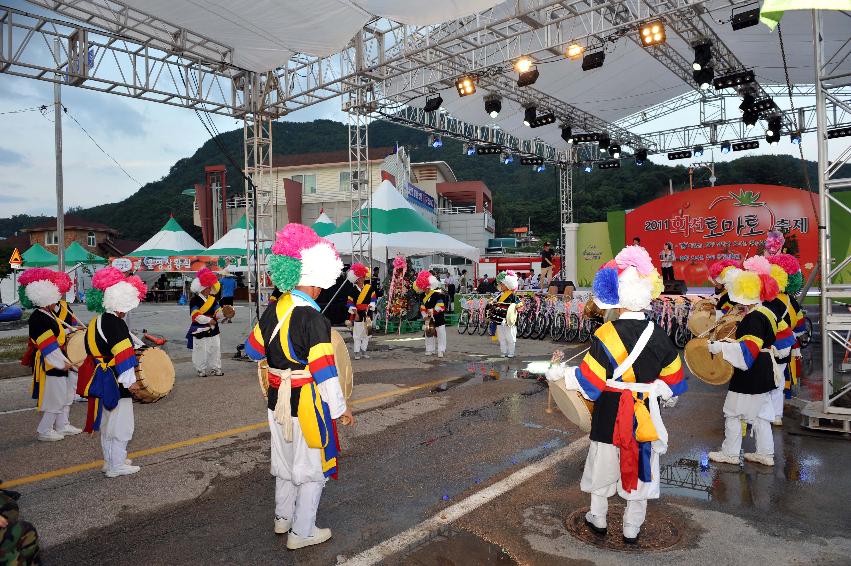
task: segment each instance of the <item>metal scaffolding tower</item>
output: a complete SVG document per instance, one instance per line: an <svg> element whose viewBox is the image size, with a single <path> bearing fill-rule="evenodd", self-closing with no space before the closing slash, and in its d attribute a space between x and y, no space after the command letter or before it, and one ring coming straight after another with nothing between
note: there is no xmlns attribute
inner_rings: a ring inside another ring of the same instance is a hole
<svg viewBox="0 0 851 566"><path fill-rule="evenodd" d="M370 121L370 115L376 107L371 86L356 86L347 93L343 103L343 110L347 112L348 124L349 168L351 217L352 263L358 262L372 268L372 227L371 222L372 188L372 173L369 158L369 142L368 129Z"/></svg>
<svg viewBox="0 0 851 566"><path fill-rule="evenodd" d="M558 163L557 168L557 172L559 179L560 228L559 254L561 258L560 269L560 279L566 279L566 248L568 225L574 223L573 206L572 166L573 158L573 152L569 150L563 156L563 160Z"/></svg>

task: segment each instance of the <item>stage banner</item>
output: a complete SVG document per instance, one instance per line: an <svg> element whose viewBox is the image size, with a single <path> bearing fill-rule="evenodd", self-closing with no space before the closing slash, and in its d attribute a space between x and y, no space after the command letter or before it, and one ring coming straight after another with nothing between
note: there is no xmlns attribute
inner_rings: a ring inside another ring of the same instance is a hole
<svg viewBox="0 0 851 566"><path fill-rule="evenodd" d="M609 237L609 228L607 222L599 222L595 223L587 223L579 225L577 236L577 286L582 287L591 287L594 276L602 264L613 258Z"/></svg>
<svg viewBox="0 0 851 566"><path fill-rule="evenodd" d="M818 245L817 223L813 206L818 206L817 195L793 188L773 185L743 184L718 186L682 192L656 199L626 214L625 243L638 236L659 268L659 256L666 242L672 242L676 258L674 269L676 278L684 280L688 286L708 286L709 265L718 260L728 258L741 259L762 253L767 231L774 229L782 231L786 236L787 251L798 257L806 278L817 263Z"/></svg>

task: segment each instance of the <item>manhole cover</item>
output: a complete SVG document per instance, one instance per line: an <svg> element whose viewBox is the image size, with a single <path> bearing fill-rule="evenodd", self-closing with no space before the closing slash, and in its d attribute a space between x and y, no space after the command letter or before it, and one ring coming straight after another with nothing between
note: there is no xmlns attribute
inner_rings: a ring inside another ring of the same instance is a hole
<svg viewBox="0 0 851 566"><path fill-rule="evenodd" d="M565 521L565 526L569 533L584 542L606 549L624 551L647 551L668 549L676 545L681 539L681 529L675 524L674 520L665 514L664 508L657 510L655 506L649 508L636 545L624 543L622 532L622 520L625 505L610 505L608 512L608 532L605 536L594 533L585 522L585 516L590 508L586 507L577 510L567 517Z"/></svg>

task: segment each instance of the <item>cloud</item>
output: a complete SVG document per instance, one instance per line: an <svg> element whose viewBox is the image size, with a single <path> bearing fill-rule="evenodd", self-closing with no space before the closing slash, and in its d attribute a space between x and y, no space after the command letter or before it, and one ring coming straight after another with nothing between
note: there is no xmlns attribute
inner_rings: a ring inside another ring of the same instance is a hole
<svg viewBox="0 0 851 566"><path fill-rule="evenodd" d="M142 137L146 134L145 125L147 121L146 115L135 108L140 104L152 104L147 102L130 101L118 96L81 89L68 87L63 89L63 104L71 115L98 141L103 137L114 139L121 137ZM78 129L77 125L70 116L65 122L70 128Z"/></svg>
<svg viewBox="0 0 851 566"><path fill-rule="evenodd" d="M0 203L18 203L27 202L31 199L21 196L12 195L6 194L0 194Z"/></svg>
<svg viewBox="0 0 851 566"><path fill-rule="evenodd" d="M17 152L0 147L0 166L21 166L26 164L27 160L25 156Z"/></svg>

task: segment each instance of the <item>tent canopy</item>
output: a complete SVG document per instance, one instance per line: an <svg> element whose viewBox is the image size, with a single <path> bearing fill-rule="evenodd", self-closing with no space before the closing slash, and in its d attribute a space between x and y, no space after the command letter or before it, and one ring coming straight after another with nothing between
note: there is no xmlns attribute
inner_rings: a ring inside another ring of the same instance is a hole
<svg viewBox="0 0 851 566"><path fill-rule="evenodd" d="M25 267L42 267L58 265L58 256L49 251L40 244L36 243L24 252L23 251L22 257Z"/></svg>
<svg viewBox="0 0 851 566"><path fill-rule="evenodd" d="M406 256L441 254L463 257L475 261L479 259L480 254L479 249L455 239L441 232L416 212L389 181L384 180L372 196L371 222L373 259L382 261L399 253ZM343 223L340 227L327 237L336 247L340 254L352 254L352 232L353 222L359 222L360 216L357 212L354 217Z"/></svg>
<svg viewBox="0 0 851 566"><path fill-rule="evenodd" d="M89 264L106 264L107 260L84 249L78 242L74 241L65 249L64 260L66 264L74 264L78 263Z"/></svg>
<svg viewBox="0 0 851 566"><path fill-rule="evenodd" d="M253 250L254 230L253 223L249 222L244 214L229 231L207 249L204 255L215 256L246 256L247 252L246 247L246 242L249 242ZM261 241L265 239L261 232L259 235Z"/></svg>
<svg viewBox="0 0 851 566"><path fill-rule="evenodd" d="M320 215L314 223L310 226L320 237L324 237L336 230L336 226L327 214L323 210Z"/></svg>
<svg viewBox="0 0 851 566"><path fill-rule="evenodd" d="M161 257L206 255L205 247L184 230L172 216L160 231L135 250L127 255L131 257Z"/></svg>

